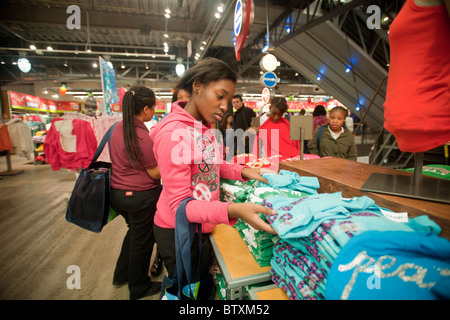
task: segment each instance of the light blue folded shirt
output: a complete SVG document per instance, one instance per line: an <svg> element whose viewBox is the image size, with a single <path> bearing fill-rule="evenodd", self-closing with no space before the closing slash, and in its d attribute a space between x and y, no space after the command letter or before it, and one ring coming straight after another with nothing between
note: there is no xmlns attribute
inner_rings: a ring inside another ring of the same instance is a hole
<svg viewBox="0 0 450 320"><path fill-rule="evenodd" d="M278 174L273 173L266 173L262 175L269 182L269 186L278 189L286 189L298 191L306 192L310 194L317 194L317 190L320 186L319 182L317 177L300 177L297 172L293 172L286 170L280 170ZM267 184L260 182L259 187L267 186Z"/></svg>
<svg viewBox="0 0 450 320"><path fill-rule="evenodd" d="M277 215L267 217L272 226L280 237L286 239L293 238L306 237L312 232L326 219L334 219L345 218L349 215L350 211L357 210L376 210L380 208L375 205L375 201L366 196L356 197L349 199L342 198L341 192L327 194L317 194L298 199L291 199L280 196L267 197L262 204L277 211Z"/></svg>

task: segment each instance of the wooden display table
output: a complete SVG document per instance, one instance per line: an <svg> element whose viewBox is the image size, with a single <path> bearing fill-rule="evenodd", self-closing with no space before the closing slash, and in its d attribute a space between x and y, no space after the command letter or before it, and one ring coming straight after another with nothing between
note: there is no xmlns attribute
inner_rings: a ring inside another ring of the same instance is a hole
<svg viewBox="0 0 450 320"><path fill-rule="evenodd" d="M261 287L255 288L251 288L249 291L249 295L251 300L289 300L289 298L286 293L280 288L274 284L269 284L269 285Z"/></svg>
<svg viewBox="0 0 450 320"><path fill-rule="evenodd" d="M377 173L399 175L413 175L412 173L358 162L339 158L325 158L321 159L292 161L281 162L279 167L282 169L296 172L301 176L314 176L318 178L320 184L319 193L332 193L341 191L344 197L364 196L365 195L373 199L377 205L391 210L395 212L408 212L409 217L413 218L422 215L426 215L435 222L442 228L441 236L450 239L450 205L444 203L415 199L406 197L389 195L380 193L362 191L361 188L372 173Z"/></svg>
<svg viewBox="0 0 450 320"><path fill-rule="evenodd" d="M250 285L258 284L271 281L270 266L266 267L260 267L236 229L228 225L220 224L215 227L210 237L213 250L226 286L226 296L227 300L244 299L244 287Z"/></svg>

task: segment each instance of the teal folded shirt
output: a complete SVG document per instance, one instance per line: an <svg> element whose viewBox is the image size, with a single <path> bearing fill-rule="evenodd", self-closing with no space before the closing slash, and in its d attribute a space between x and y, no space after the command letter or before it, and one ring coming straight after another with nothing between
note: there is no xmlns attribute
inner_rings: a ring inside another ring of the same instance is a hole
<svg viewBox="0 0 450 320"><path fill-rule="evenodd" d="M304 192L311 194L317 194L317 190L320 186L318 179L315 177L302 177L298 175L298 173L285 170L280 170L278 174L266 173L262 175L269 183L269 186L278 189L285 189ZM259 187L267 186L267 184L260 182Z"/></svg>
<svg viewBox="0 0 450 320"><path fill-rule="evenodd" d="M272 226L280 237L286 239L293 238L306 237L320 225L325 219L333 219L346 218L352 210L377 210L378 208L373 200L366 196L347 199L342 198L341 192L329 194L317 194L297 199L291 199L279 196L269 197L263 201L263 205L271 208L278 212L276 215L267 217Z"/></svg>

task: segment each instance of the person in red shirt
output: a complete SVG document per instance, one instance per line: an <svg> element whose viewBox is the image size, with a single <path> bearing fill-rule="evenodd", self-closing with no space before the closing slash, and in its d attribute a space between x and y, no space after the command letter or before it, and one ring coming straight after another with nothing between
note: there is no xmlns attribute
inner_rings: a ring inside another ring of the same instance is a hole
<svg viewBox="0 0 450 320"><path fill-rule="evenodd" d="M149 136L149 131L144 123L151 120L155 112L155 105L156 101L154 92L149 88L142 86L135 86L125 93L122 104L123 112L123 121L118 122L111 137L111 158L112 166L110 199L112 208L118 213L123 216L128 226L128 231L123 241L122 248L114 271L113 284L117 287L127 283L130 291L130 299L133 300L159 293L161 289L161 282L152 282L148 274L151 256L155 240L153 232L153 227L156 204L159 197L159 183L160 175L153 149L153 142Z"/></svg>
<svg viewBox="0 0 450 320"><path fill-rule="evenodd" d="M253 149L253 154L259 157L269 157L277 155L281 156L285 158L290 158L300 154L299 141L295 140L290 140L290 124L288 120L282 116L289 109L285 98L276 97L271 100L270 114L269 118L260 126L258 132Z"/></svg>

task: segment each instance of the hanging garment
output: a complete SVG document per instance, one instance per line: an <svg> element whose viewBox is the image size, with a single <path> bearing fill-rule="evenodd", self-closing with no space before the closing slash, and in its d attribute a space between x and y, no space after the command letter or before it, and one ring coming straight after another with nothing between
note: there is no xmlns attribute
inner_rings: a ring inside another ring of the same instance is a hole
<svg viewBox="0 0 450 320"><path fill-rule="evenodd" d="M60 170L62 168L77 170L80 168L86 168L90 163L97 148L97 140L89 122L80 119L66 120L59 118L54 118L52 121L52 125L48 131L46 137L44 144L44 150L46 157L47 163L49 163L54 171ZM57 121L70 121L73 127L73 131L72 133L76 138L76 152L67 152L63 150L61 140L61 138L65 137L60 135L55 124Z"/></svg>
<svg viewBox="0 0 450 320"><path fill-rule="evenodd" d="M330 271L325 293L327 299L349 299L411 300L450 299L450 241L432 233L412 232L391 232L368 231L350 240L340 253Z"/></svg>
<svg viewBox="0 0 450 320"><path fill-rule="evenodd" d="M0 152L3 151L8 151L12 152L13 151L12 144L11 142L9 133L8 128L7 126L1 123L0 124Z"/></svg>
<svg viewBox="0 0 450 320"><path fill-rule="evenodd" d="M58 121L53 124L54 125L60 136L60 141L62 150L66 152L76 152L76 135L72 135L73 129L72 121Z"/></svg>
<svg viewBox="0 0 450 320"><path fill-rule="evenodd" d="M16 155L30 159L34 149L34 144L32 140L32 136L30 127L25 124L22 119L16 118L9 120L6 124L8 127L10 138L13 147L13 151Z"/></svg>
<svg viewBox="0 0 450 320"><path fill-rule="evenodd" d="M407 0L390 27L389 38L391 54L386 99L384 106L385 128L394 135L401 151L408 152L422 152L442 145L450 140L450 66L450 20L444 2L436 6L418 6L414 0Z"/></svg>

